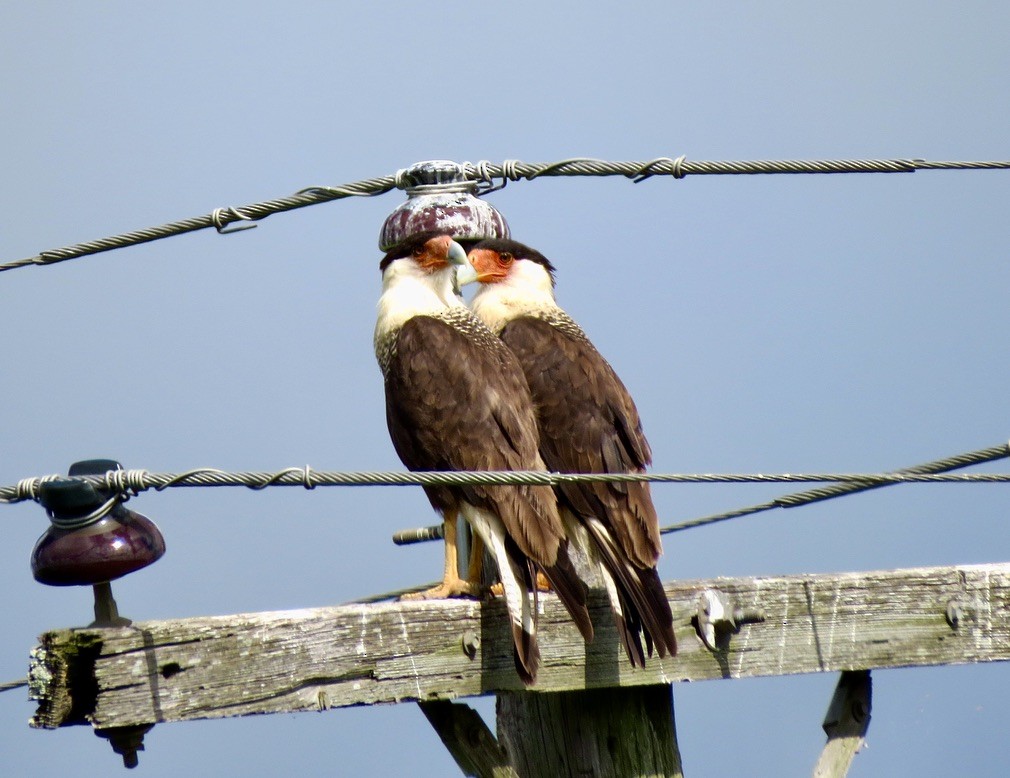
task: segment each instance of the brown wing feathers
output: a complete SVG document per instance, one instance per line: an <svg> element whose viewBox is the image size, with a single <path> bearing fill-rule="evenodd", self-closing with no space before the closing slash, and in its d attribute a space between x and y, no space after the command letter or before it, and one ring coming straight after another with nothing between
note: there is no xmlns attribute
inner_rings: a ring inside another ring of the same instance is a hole
<svg viewBox="0 0 1010 778"><path fill-rule="evenodd" d="M532 402L521 370L508 350L488 332L489 343L480 343L444 321L431 316L417 316L407 321L398 333L395 353L386 372L387 421L395 449L410 470L519 470L543 468L537 449L538 436ZM440 512L457 507L460 500L496 515L505 527L508 563L527 592L536 590L530 564L544 571L587 642L593 637L586 603L586 591L568 559L567 542L550 486L471 485L455 487L424 487L430 501ZM527 684L534 680L540 656L535 636L512 619L517 670Z"/></svg>
<svg viewBox="0 0 1010 778"><path fill-rule="evenodd" d="M511 320L499 334L522 365L537 407L541 436L540 450L548 469L564 472L643 472L651 456L634 403L614 371L585 337L566 332L541 319L527 316ZM671 612L655 565L661 552L658 523L647 483L616 484L582 483L566 484L557 490L560 503L582 521L593 539L603 565L616 581L624 617L617 625L621 640L634 665L645 661L639 634L643 627L649 655L654 643L661 656L677 652Z"/></svg>

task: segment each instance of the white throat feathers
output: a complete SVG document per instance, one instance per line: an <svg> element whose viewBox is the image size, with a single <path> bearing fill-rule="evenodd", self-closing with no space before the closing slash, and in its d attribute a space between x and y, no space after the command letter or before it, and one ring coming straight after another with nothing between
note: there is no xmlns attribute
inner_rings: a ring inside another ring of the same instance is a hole
<svg viewBox="0 0 1010 778"><path fill-rule="evenodd" d="M555 302L550 275L542 265L529 260L517 259L510 270L507 277L495 283L481 284L472 301L471 308L492 331L498 333L512 320L521 316L534 315L543 316L562 312Z"/></svg>
<svg viewBox="0 0 1010 778"><path fill-rule="evenodd" d="M465 307L465 303L455 290L455 267L450 265L433 273L427 272L408 257L392 261L382 274L383 290L377 305L378 312L374 336L374 343L377 353L382 342L401 328L406 321L418 315L435 315L450 308Z"/></svg>

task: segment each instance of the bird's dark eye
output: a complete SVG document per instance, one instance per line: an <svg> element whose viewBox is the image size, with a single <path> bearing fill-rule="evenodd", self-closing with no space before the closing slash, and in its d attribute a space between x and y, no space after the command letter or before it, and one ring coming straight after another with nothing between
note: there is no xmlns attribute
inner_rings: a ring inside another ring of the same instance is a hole
<svg viewBox="0 0 1010 778"><path fill-rule="evenodd" d="M418 257L422 256L425 252L424 247L418 247L413 250L412 254L414 257Z"/></svg>
<svg viewBox="0 0 1010 778"><path fill-rule="evenodd" d="M511 253L507 252L503 252L498 255L498 260L501 265L504 266L511 264L514 259L514 257Z"/></svg>

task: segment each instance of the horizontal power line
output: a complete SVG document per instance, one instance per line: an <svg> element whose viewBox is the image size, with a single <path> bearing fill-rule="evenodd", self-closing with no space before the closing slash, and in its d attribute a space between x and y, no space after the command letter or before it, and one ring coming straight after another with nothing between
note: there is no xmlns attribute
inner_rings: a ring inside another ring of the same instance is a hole
<svg viewBox="0 0 1010 778"><path fill-rule="evenodd" d="M747 516L776 508L797 507L828 499L899 483L920 482L994 482L988 474L960 475L939 475L948 471L999 460L1010 457L1010 442L940 459L877 476L877 480L857 480L841 482L830 486L782 496L771 501L736 510L695 519L661 528L660 532L664 534L698 527ZM405 545L439 539L442 535L442 524L394 532L393 543ZM806 477L789 475L780 479L800 480ZM994 480L1005 481L1010 479L1001 475Z"/></svg>
<svg viewBox="0 0 1010 778"><path fill-rule="evenodd" d="M172 487L203 487L240 486L256 490L274 486L300 486L311 490L318 486L501 485L555 485L575 482L740 483L834 482L829 486L791 494L753 506L691 520L661 528L664 534L726 521L777 508L793 507L900 483L1010 483L1010 473L953 474L949 471L1010 457L1010 443L1002 443L995 446L959 454L887 473L677 474L636 473L632 474L564 474L539 471L443 471L439 472L317 471L306 465L273 472L230 472L209 468L193 469L180 474L153 473L138 469L110 471L103 475L74 476L124 498L151 489L159 491ZM65 477L58 475L24 478L14 486L0 487L0 503L12 503L38 499L40 486L45 482ZM441 525L394 532L393 539L399 546L442 538Z"/></svg>
<svg viewBox="0 0 1010 778"><path fill-rule="evenodd" d="M480 195L502 187L509 182L551 176L622 176L638 183L654 176L668 176L677 179L692 175L838 174L845 173L911 173L920 170L979 170L1010 169L1010 161L929 161L920 159L836 160L691 161L681 156L676 158L660 158L644 162L614 162L585 158L577 158L548 163L527 163L519 161L461 163L464 177L478 185ZM409 184L405 169L393 174L336 186L317 186L306 188L292 195L242 206L218 208L205 215L42 252L33 256L0 264L0 272L33 265L50 265L67 260L210 228L227 233L255 226L255 222L273 214L350 197L369 197L383 194L393 189L406 189Z"/></svg>
<svg viewBox="0 0 1010 778"><path fill-rule="evenodd" d="M897 483L1010 483L1010 473L943 474L918 468L888 473L666 473L561 473L542 471L320 471L304 466L269 472L232 472L211 468L199 468L180 473L152 473L143 469L114 470L101 475L74 476L109 492L128 496L152 489L159 491L173 487L210 487L239 486L257 490L275 486L299 486L310 489L322 486L370 486L555 485L580 482L615 483L643 482L656 483L751 483L836 482L846 493ZM23 479L13 486L0 487L0 502L11 503L38 499L41 484L67 476L49 475ZM982 451L989 455L984 461L1010 456L1007 444ZM815 490L818 499L826 499L830 495L824 490ZM949 469L967 466L967 463L943 467ZM968 455L963 455L957 459L963 462Z"/></svg>
<svg viewBox="0 0 1010 778"><path fill-rule="evenodd" d="M322 486L387 486L556 485L584 482L609 483L761 483L832 482L843 484L853 491L900 483L1010 483L1010 473L943 474L887 473L586 473L573 474L538 471L434 471L412 472L390 471L319 471L302 468L291 468L277 473L251 472L229 472L212 469L199 469L180 474L152 473L145 471L114 471L104 476L73 476L78 479L89 481L104 490L111 490L127 496L152 489L159 491L171 487L215 487L238 486L256 490L274 486L299 486L310 489ZM39 488L44 482L68 477L54 475L26 479L17 485L0 488L0 503L12 503L38 499Z"/></svg>

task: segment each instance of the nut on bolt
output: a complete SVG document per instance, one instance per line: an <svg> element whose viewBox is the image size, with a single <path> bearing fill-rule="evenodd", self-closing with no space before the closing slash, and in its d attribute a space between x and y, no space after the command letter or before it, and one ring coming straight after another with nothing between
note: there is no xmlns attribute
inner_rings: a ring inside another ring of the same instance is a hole
<svg viewBox="0 0 1010 778"><path fill-rule="evenodd" d="M463 634L461 640L462 649L469 659L473 659L480 647L480 639L474 630L466 630Z"/></svg>
<svg viewBox="0 0 1010 778"><path fill-rule="evenodd" d="M964 621L975 618L980 609L980 603L976 600L968 600L954 599L949 601L946 607L945 614L946 621L953 630L958 630Z"/></svg>

